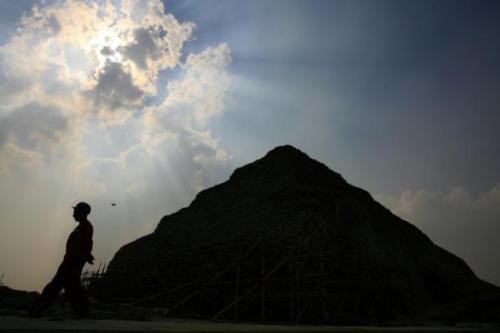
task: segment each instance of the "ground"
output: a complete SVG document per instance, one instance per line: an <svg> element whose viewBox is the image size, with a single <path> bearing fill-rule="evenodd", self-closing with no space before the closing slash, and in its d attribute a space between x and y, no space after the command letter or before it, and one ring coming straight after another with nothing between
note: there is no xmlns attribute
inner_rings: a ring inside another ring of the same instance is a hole
<svg viewBox="0 0 500 333"><path fill-rule="evenodd" d="M160 320L142 321L99 319L62 319L58 317L48 317L35 319L18 316L0 316L0 332L55 332L59 333L68 332L159 332L204 332L208 333L223 332L253 333L276 332L294 332L301 333L310 332L314 333L327 332L339 333L344 332L354 333L361 332L403 332L407 333L416 332L440 333L449 332L499 332L500 328L486 325L479 325L475 327L471 325L462 325L462 327L357 327L311 326L266 325L248 324L220 323L191 320Z"/></svg>

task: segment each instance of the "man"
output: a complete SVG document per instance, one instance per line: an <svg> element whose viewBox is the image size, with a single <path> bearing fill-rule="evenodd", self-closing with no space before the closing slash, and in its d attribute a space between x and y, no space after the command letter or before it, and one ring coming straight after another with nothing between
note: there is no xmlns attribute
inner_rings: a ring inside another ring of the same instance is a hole
<svg viewBox="0 0 500 333"><path fill-rule="evenodd" d="M37 317L56 299L62 289L64 289L66 295L78 317L89 317L89 306L80 279L83 268L86 262L93 264L94 257L91 255L92 245L93 227L86 217L90 214L91 209L90 205L84 202L79 202L73 209L73 217L79 224L71 233L68 238L66 245L66 252L64 258L51 282L47 284L38 300L35 303L30 311L30 315Z"/></svg>

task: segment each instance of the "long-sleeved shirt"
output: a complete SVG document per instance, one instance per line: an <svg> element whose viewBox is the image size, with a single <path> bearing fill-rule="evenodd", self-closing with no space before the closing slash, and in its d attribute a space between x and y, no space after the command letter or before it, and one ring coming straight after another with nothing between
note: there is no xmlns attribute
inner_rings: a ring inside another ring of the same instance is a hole
<svg viewBox="0 0 500 333"><path fill-rule="evenodd" d="M66 245L66 253L64 257L64 261L71 261L76 260L85 262L90 256L92 249L93 243L92 239L93 233L93 227L90 222L86 221L87 222L80 222L78 226L72 231L68 238Z"/></svg>

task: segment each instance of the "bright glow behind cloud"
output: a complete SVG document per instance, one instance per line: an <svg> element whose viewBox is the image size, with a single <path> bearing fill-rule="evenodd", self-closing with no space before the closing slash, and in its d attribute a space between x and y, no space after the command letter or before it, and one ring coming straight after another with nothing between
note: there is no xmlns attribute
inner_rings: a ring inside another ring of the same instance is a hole
<svg viewBox="0 0 500 333"><path fill-rule="evenodd" d="M87 200L98 205L103 200L115 200L126 205L118 218L116 212L94 211L94 219L119 229L100 230L95 241L98 256L109 258L119 245L152 229L161 216L186 204L196 191L212 183L211 179L225 172L228 156L208 129L208 120L223 113L225 96L230 86L230 76L226 69L231 59L227 44L215 45L200 52L182 57L183 45L192 38L195 25L190 22L180 22L165 10L161 1L124 0L120 2L110 1L56 1L44 6L36 6L20 19L17 31L0 49L0 173L5 186L0 191L2 211L13 210L20 198L37 208L13 222L15 212L10 212L0 223L3 228L14 223L28 225L35 222L53 228L65 228L70 217L66 206L77 200ZM1 232L2 253L11 252L15 246L15 234ZM40 178L46 197L25 195L25 191L35 185L31 180ZM36 281L19 281L22 288L39 287L40 276L35 276ZM175 70L175 76L162 87L160 78ZM11 270L23 272L31 259L27 253L24 264ZM41 233L37 242L49 243L49 235ZM13 263L1 257L1 267L12 267ZM54 251L63 244L53 244L48 251Z"/></svg>

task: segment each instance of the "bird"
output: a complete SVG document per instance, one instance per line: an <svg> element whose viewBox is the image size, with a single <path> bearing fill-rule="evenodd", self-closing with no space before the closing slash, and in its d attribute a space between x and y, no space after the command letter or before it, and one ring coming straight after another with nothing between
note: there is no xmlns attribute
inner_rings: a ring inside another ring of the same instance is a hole
<svg viewBox="0 0 500 333"><path fill-rule="evenodd" d="M116 203L111 203L111 206L114 206L112 207L116 206Z"/></svg>

